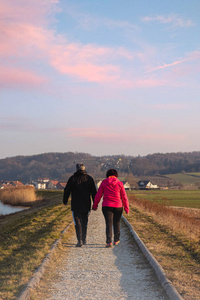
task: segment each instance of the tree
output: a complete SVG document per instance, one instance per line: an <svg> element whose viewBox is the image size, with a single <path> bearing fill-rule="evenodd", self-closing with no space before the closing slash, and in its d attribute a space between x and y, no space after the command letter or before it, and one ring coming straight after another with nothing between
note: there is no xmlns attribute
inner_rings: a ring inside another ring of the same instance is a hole
<svg viewBox="0 0 200 300"><path fill-rule="evenodd" d="M137 187L138 178L137 180L136 176L135 178L131 172L130 174L129 174L125 177L125 181L127 181L130 185L132 190L133 189Z"/></svg>

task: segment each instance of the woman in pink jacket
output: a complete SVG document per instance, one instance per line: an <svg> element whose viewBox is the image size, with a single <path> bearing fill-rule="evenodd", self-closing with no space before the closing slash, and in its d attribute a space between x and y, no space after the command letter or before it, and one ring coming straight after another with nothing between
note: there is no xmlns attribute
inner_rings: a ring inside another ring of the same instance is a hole
<svg viewBox="0 0 200 300"><path fill-rule="evenodd" d="M128 214L129 212L129 204L127 196L122 182L117 178L118 174L115 169L111 169L107 171L106 176L107 178L103 180L101 184L95 197L94 203L92 209L97 210L100 200L103 195L102 209L106 224L106 247L112 247L112 226L114 229L114 245L118 245L120 241L119 239L120 235L120 221L122 213L124 207L125 212Z"/></svg>

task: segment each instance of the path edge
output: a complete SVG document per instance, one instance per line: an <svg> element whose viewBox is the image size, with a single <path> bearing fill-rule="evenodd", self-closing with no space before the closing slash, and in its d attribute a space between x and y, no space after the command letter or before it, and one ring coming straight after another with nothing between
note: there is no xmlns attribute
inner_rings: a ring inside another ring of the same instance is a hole
<svg viewBox="0 0 200 300"><path fill-rule="evenodd" d="M132 226L126 218L122 215L122 219L129 229L135 241L142 252L151 266L154 270L158 279L169 298L171 300L183 300L182 296L181 296L173 285L171 281L167 278L166 274L162 267L139 237L138 235L135 231Z"/></svg>
<svg viewBox="0 0 200 300"><path fill-rule="evenodd" d="M55 240L50 249L50 252L46 255L41 264L36 270L33 275L32 277L24 287L16 299L17 300L25 300L29 299L30 293L35 289L42 277L53 255L56 250L57 246L61 243L63 234L65 234L69 228L73 223L73 221L72 221L63 229L59 238L60 239Z"/></svg>

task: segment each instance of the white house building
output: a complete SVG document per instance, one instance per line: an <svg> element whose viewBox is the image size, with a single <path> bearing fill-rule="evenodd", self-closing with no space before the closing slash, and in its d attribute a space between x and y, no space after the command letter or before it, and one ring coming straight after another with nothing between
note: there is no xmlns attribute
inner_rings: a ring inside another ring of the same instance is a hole
<svg viewBox="0 0 200 300"><path fill-rule="evenodd" d="M141 189L157 189L160 187L157 185L155 185L151 183L151 182L147 180L148 181L143 180L145 181L139 181L138 184L138 188Z"/></svg>

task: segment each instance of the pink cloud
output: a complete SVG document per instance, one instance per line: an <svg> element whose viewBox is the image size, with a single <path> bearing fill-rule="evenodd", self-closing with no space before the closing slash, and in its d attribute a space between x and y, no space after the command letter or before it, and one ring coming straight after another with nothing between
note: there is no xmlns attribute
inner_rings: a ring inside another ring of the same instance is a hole
<svg viewBox="0 0 200 300"><path fill-rule="evenodd" d="M58 73L78 78L78 79L93 82L97 82L106 84L119 82L122 77L121 68L118 63L113 65L111 62L114 58L117 62L121 58L128 60L132 60L134 55L122 47L117 48L105 47L101 47L89 44L87 45L69 43L64 36L58 35L54 32L48 29L48 17L52 12L58 10L55 5L58 1L33 1L17 0L13 3L9 0L5 3L0 0L0 9L2 16L0 23L2 33L0 39L1 46L0 51L0 58L7 61L7 65L12 66L14 61L16 69L18 64L28 64L35 59L48 66L52 66Z"/></svg>
<svg viewBox="0 0 200 300"><path fill-rule="evenodd" d="M187 63L187 69L188 67L188 63L190 63L190 64L194 62L199 65L200 57L200 51L193 51L195 52L188 53L185 58L184 58L180 60L175 61L171 63L164 63L164 64L151 69L145 73L150 73L155 71L164 69L169 68L169 70L172 66L173 70L175 70L181 65L186 66ZM175 67L177 68L174 68Z"/></svg>
<svg viewBox="0 0 200 300"><path fill-rule="evenodd" d="M49 21L46 19L54 13L54 12L59 10L58 6L56 5L60 2L56 0L42 0L44 1L36 0L14 0L16 1L10 0L0 0L0 7L1 23L2 21L8 24L13 23L18 23L35 24L36 26L45 24Z"/></svg>
<svg viewBox="0 0 200 300"><path fill-rule="evenodd" d="M101 47L92 44L84 45L80 43L69 43L65 36L59 35L48 28L50 21L49 15L53 20L53 15L58 9L58 1L42 0L44 1L34 0L27 1L25 0L6 1L0 0L0 20L1 32L0 41L1 45L0 50L0 62L2 61L6 76L4 79L1 74L2 85L10 84L22 85L23 81L29 85L33 84L38 85L46 80L42 76L27 70L29 66L34 63L35 60L45 66L50 67L63 76L75 78L82 81L93 82L121 89L144 88L163 86L169 84L169 79L147 77L147 74L142 73L141 68L134 67L134 61L146 63L148 55L144 53L132 53L121 47L114 48L110 47ZM155 67L147 73L180 65L192 58L188 57L185 59ZM126 65L121 65L121 59L126 60ZM193 59L197 58L198 54L194 53ZM130 61L133 66L130 71ZM14 64L16 70L11 70Z"/></svg>
<svg viewBox="0 0 200 300"><path fill-rule="evenodd" d="M87 141L95 142L117 143L121 141L126 141L128 137L126 134L122 134L117 132L114 132L112 128L102 127L103 128L97 127L99 128L71 128L66 130L67 137L68 136L72 138L80 138Z"/></svg>
<svg viewBox="0 0 200 300"><path fill-rule="evenodd" d="M20 62L28 62L33 59L42 60L42 62L55 68L59 73L77 77L77 78L93 82L102 82L115 81L118 77L119 71L119 67L106 62L113 52L113 49L106 48L89 45L85 46L73 44L68 44L67 41L60 36L57 36L51 31L41 27L37 27L29 24L23 24L19 23L6 25L2 28L3 34L0 40L2 46L0 50L0 56L5 59L12 65L14 60L15 63ZM122 55L122 51L120 49L120 55Z"/></svg>
<svg viewBox="0 0 200 300"><path fill-rule="evenodd" d="M33 59L39 59L43 62L54 67L59 73L77 77L81 79L93 82L104 82L116 80L120 68L107 62L111 56L116 55L125 57L130 60L130 54L121 47L116 52L114 49L106 47L100 47L93 45L85 45L68 43L65 37L57 35L52 31L47 28L48 21L48 17L52 10L56 10L55 5L57 1L34 1L16 0L13 4L13 1L9 0L5 3L0 0L0 10L2 14L1 23L1 33L0 43L1 41L0 57L6 59L12 66L13 62L28 62Z"/></svg>
<svg viewBox="0 0 200 300"><path fill-rule="evenodd" d="M128 52L121 48L117 49L105 47L100 47L93 45L69 44L65 43L61 45L51 47L50 60L51 65L58 71L64 74L70 75L74 76L83 80L94 82L108 83L115 82L119 80L122 74L121 69L119 65L111 64L110 62L114 57L116 58L123 57L127 59L133 59Z"/></svg>
<svg viewBox="0 0 200 300"><path fill-rule="evenodd" d="M198 83L198 78L197 74L199 74L200 68L200 52L198 51L193 51L195 52L188 53L183 59L177 60L171 63L161 65L153 68L144 74L148 74L152 73L152 76L156 77L163 82L166 87L167 85L179 87L186 86L196 86ZM159 79L158 77L159 74Z"/></svg>
<svg viewBox="0 0 200 300"><path fill-rule="evenodd" d="M176 61L172 63L168 64L164 64L160 66L154 68L149 71L146 72L148 73L158 70L167 68L175 66L179 64L181 64L187 61L188 61L188 59L184 59L182 60Z"/></svg>
<svg viewBox="0 0 200 300"><path fill-rule="evenodd" d="M45 58L46 56L43 50L52 38L52 33L43 26L47 23L47 17L51 12L56 1L34 1L17 0L13 1L9 0L5 1L0 0L0 22L1 30L0 41L1 45L0 50L0 61L1 65L0 74L0 86L7 87L37 87L46 82L46 78L32 71L30 65L34 60L42 57Z"/></svg>
<svg viewBox="0 0 200 300"><path fill-rule="evenodd" d="M16 24L9 24L8 27L5 23L3 29L2 27L3 33L1 36L0 41L2 46L0 49L0 56L7 58L8 62L11 60L15 62L22 61L29 61L33 58L46 58L46 55L48 55L48 49L51 45L54 38L52 32L41 27L37 27L29 24L23 24L20 23Z"/></svg>
<svg viewBox="0 0 200 300"><path fill-rule="evenodd" d="M173 73L173 75L180 78L185 77L187 76L187 82L191 81L190 80L194 82L195 80L194 75L199 74L200 68L200 51L194 51L196 52L189 53L185 60L183 64L178 65L172 69ZM191 76L188 76L189 74Z"/></svg>
<svg viewBox="0 0 200 300"><path fill-rule="evenodd" d="M125 143L132 144L133 142L137 144L139 143L141 144L152 143L160 143L161 140L165 141L165 143L169 143L180 142L185 140L185 134L179 134L173 133L175 134L162 133L158 132L154 133L156 129L150 133L142 133L144 132L139 133L135 130L126 130L125 134L123 130L116 130L115 128L101 127L97 127L95 128L70 128L64 130L67 137L74 139L79 139L84 142L100 144L101 143L113 144L114 143Z"/></svg>
<svg viewBox="0 0 200 300"><path fill-rule="evenodd" d="M57 70L64 74L68 74L73 76L73 75L81 79L83 79L92 82L104 82L115 81L119 77L115 75L119 73L119 67L110 65L112 66L107 65L103 67L103 66L96 65L82 62L82 64L74 65L73 66L60 64L61 65L56 65Z"/></svg>
<svg viewBox="0 0 200 300"><path fill-rule="evenodd" d="M37 87L45 83L46 82L46 78L39 76L33 72L21 69L9 68L0 67L0 87L6 88L9 87L13 87L15 88L20 86L21 87L22 86L26 88L35 87Z"/></svg>

